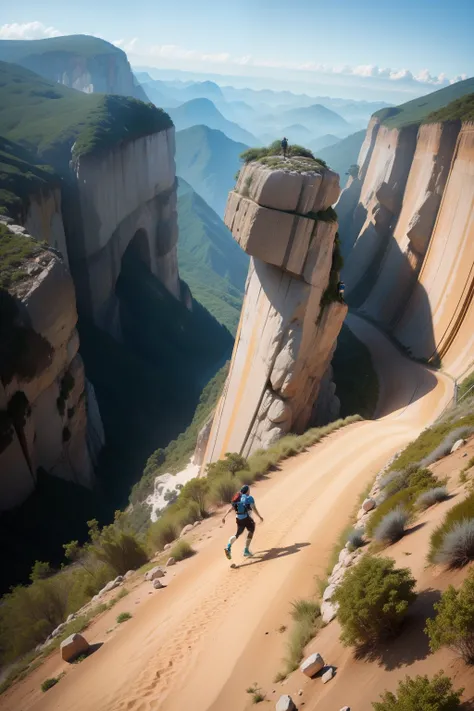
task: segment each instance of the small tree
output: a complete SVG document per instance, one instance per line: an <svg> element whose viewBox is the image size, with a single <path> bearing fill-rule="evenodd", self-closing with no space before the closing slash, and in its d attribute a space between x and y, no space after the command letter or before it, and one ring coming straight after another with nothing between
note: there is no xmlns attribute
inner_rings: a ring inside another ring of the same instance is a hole
<svg viewBox="0 0 474 711"><path fill-rule="evenodd" d="M474 570L457 591L452 585L444 592L439 602L434 606L437 613L436 618L427 620L426 632L429 636L431 650L434 652L446 645L460 655L467 664L474 664Z"/></svg>
<svg viewBox="0 0 474 711"><path fill-rule="evenodd" d="M455 711L461 707L460 699L463 690L453 691L451 680L441 672L431 680L426 676L418 676L414 678L407 677L399 683L396 694L386 691L381 697L381 701L372 703L374 711Z"/></svg>
<svg viewBox="0 0 474 711"><path fill-rule="evenodd" d="M366 645L373 646L384 639L395 636L398 632L407 612L409 605L417 598L414 592L415 582L408 569L396 569L393 560L386 558L378 558L366 555L360 563L346 574L342 583L335 593L334 599L339 605L338 616L342 629L341 640L344 645Z"/></svg>
<svg viewBox="0 0 474 711"><path fill-rule="evenodd" d="M51 576L54 572L48 562L36 561L32 567L31 572L29 577L31 582L36 582L34 581L45 579Z"/></svg>
<svg viewBox="0 0 474 711"><path fill-rule="evenodd" d="M212 463L208 464L206 470L208 477L212 478L229 473L233 475L237 472L243 470L248 470L249 466L247 460L238 453L226 453L225 458Z"/></svg>
<svg viewBox="0 0 474 711"><path fill-rule="evenodd" d="M348 175L354 178L356 178L358 176L359 170L359 166L356 164L352 164L346 173L346 175Z"/></svg>
<svg viewBox="0 0 474 711"><path fill-rule="evenodd" d="M199 509L199 515L202 517L208 516L207 507L209 487L209 483L206 478L194 478L187 482L181 491L179 498L179 503L185 503L186 501L190 501L196 503Z"/></svg>

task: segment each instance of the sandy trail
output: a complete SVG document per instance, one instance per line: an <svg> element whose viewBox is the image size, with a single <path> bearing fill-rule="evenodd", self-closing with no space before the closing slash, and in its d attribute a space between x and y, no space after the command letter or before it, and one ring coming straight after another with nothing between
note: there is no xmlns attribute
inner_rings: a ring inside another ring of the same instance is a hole
<svg viewBox="0 0 474 711"><path fill-rule="evenodd" d="M257 528L254 546L255 559L240 561L241 541L234 546L234 559L243 565L232 571L221 550L234 527L233 521L219 529L216 521L212 537L194 558L185 563L181 572L166 589L149 598L134 611L133 619L90 658L70 671L60 683L40 699L37 693L24 694L29 679L8 695L4 709L90 711L181 711L189 707L196 711L240 711L250 701L244 690L255 681L268 690L284 653L284 636L277 631L280 626L289 624L290 601L314 592L314 577L324 573L330 551L352 511L358 497L387 459L414 437L440 414L452 398L453 384L449 378L406 359L374 327L355 316L348 317L349 328L371 349L381 385L377 420L359 423L341 430L307 452L283 464L282 469L254 488L257 505L266 522Z"/></svg>

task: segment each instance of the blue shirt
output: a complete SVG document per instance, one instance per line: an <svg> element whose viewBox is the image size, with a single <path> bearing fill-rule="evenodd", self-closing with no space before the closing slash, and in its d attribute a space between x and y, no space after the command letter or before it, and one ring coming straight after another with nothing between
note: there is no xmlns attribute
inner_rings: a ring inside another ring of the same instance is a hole
<svg viewBox="0 0 474 711"><path fill-rule="evenodd" d="M242 520L246 518L249 515L251 508L255 503L254 498L250 495L242 494L237 508L237 519Z"/></svg>

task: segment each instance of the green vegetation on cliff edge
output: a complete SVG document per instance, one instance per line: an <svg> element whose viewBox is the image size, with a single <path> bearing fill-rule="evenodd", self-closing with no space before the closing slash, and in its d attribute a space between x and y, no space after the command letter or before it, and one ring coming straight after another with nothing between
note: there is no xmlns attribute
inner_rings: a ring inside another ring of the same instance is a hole
<svg viewBox="0 0 474 711"><path fill-rule="evenodd" d="M430 123L460 120L464 122L470 122L474 121L474 93L472 93L457 99L446 106L432 113L427 117L426 122Z"/></svg>
<svg viewBox="0 0 474 711"><path fill-rule="evenodd" d="M94 153L122 142L169 128L173 123L165 112L153 106L131 98L114 95L88 94L76 91L42 78L30 71L16 65L0 62L0 134L34 152L38 157L57 168L66 168L72 152L73 157Z"/></svg>
<svg viewBox="0 0 474 711"><path fill-rule="evenodd" d="M389 128L401 128L413 124L423 123L434 112L445 107L453 101L473 92L474 90L474 78L470 78L456 83L429 94L410 101L395 107L390 107L376 112L373 116L379 119L381 123Z"/></svg>

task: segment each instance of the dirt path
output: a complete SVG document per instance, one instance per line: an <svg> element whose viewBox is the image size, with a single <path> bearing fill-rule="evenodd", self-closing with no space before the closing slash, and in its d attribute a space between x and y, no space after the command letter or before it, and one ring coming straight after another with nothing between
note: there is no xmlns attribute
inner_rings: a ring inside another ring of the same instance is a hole
<svg viewBox="0 0 474 711"><path fill-rule="evenodd" d="M452 380L404 358L374 327L351 315L348 326L370 347L381 383L377 421L357 423L338 432L308 452L285 463L281 470L253 489L259 509L266 521L257 530L254 546L255 558L232 571L223 555L223 547L234 526L232 520L222 529L215 521L213 535L203 543L198 555L183 564L180 572L166 589L156 592L133 610L134 617L91 657L69 671L66 677L43 697L36 691L43 676L36 672L4 698L1 709L91 711L182 711L189 708L195 711L241 711L250 700L244 690L255 681L268 690L284 653L284 637L277 629L289 623L290 601L314 592L314 576L323 575L331 549L348 519L359 495L387 459L414 437L442 411L452 397ZM236 562L240 562L241 541L234 547Z"/></svg>

